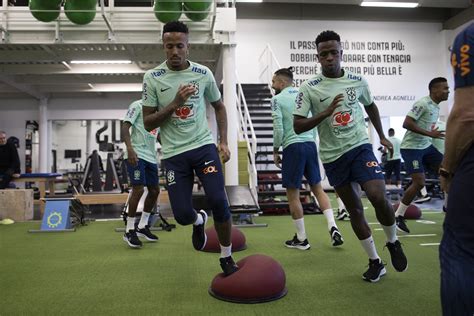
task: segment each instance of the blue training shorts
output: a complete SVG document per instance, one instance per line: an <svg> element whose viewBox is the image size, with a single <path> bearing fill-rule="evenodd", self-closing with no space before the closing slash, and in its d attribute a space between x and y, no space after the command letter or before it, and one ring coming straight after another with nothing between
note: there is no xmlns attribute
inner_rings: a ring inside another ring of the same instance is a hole
<svg viewBox="0 0 474 316"><path fill-rule="evenodd" d="M383 180L384 176L381 168L373 152L372 145L370 144L364 144L350 150L344 154L335 161L323 164L330 184L334 187L338 187L355 182L359 183L361 185L370 180L379 179Z"/></svg>
<svg viewBox="0 0 474 316"><path fill-rule="evenodd" d="M126 160L127 169L130 180L130 184L133 186L135 185L154 186L158 186L159 182L158 173L158 165L147 161L142 159L138 159L138 163L137 166L133 166Z"/></svg>
<svg viewBox="0 0 474 316"><path fill-rule="evenodd" d="M203 186L209 207L210 207L215 222L222 223L227 221L231 216L230 209L227 198L225 187L222 167L217 149L215 144L209 144L178 154L162 161L166 170L168 194L175 219L180 225L188 225L193 223L196 218L196 212L193 207L192 200L193 188L195 173L200 180Z"/></svg>
<svg viewBox="0 0 474 316"><path fill-rule="evenodd" d="M442 162L443 156L433 145L431 145L424 149L401 149L400 151L405 163L405 168L408 175L415 173L425 173L425 167L430 166L433 170L437 171L437 169Z"/></svg>
<svg viewBox="0 0 474 316"><path fill-rule="evenodd" d="M282 186L285 188L300 188L301 186L303 174L307 180L309 185L313 185L318 184L321 180L321 178L318 160L318 155L315 142L304 142L302 143L295 143L290 145L283 149L282 172Z"/></svg>

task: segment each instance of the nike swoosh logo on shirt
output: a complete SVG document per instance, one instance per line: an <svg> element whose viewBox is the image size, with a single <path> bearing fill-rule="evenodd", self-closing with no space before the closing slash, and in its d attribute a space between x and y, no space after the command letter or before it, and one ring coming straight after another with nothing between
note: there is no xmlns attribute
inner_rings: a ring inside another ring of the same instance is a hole
<svg viewBox="0 0 474 316"><path fill-rule="evenodd" d="M172 87L167 87L169 88L161 88L161 90L159 91L164 92L170 89Z"/></svg>
<svg viewBox="0 0 474 316"><path fill-rule="evenodd" d="M330 98L331 97L327 97L319 100L321 101L319 102L323 102Z"/></svg>
<svg viewBox="0 0 474 316"><path fill-rule="evenodd" d="M381 170L375 170L376 173L381 173L383 171Z"/></svg>
<svg viewBox="0 0 474 316"><path fill-rule="evenodd" d="M215 161L213 160L209 161L205 161L204 164L207 165Z"/></svg>

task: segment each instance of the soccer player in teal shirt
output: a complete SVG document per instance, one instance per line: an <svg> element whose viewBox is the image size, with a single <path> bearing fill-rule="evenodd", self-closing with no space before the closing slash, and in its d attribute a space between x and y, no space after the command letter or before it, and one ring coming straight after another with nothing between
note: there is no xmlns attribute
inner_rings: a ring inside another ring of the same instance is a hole
<svg viewBox="0 0 474 316"><path fill-rule="evenodd" d="M344 70L341 66L342 53L340 36L333 31L324 31L316 37L318 57L323 72L307 81L300 87L294 114L294 129L297 134L317 127L320 138L320 155L330 183L342 199L350 214L351 225L369 258L369 268L363 275L363 279L370 282L376 282L387 272L376 250L370 229L364 216L362 202L351 182L358 182L361 186L375 210L377 218L381 225L387 238L386 246L389 250L392 264L397 271L406 271L407 261L396 235L395 219L391 204L386 200L384 176L369 142L363 111L359 104L363 105L380 138L380 143L392 151L392 145L386 138L383 132L378 109L374 102L366 80L362 77ZM311 110L312 117L307 117Z"/></svg>
<svg viewBox="0 0 474 316"><path fill-rule="evenodd" d="M204 229L208 218L204 210L196 211L192 204L192 191L195 173L202 182L209 205L212 209L214 223L221 249L220 264L225 276L234 273L238 268L231 256L231 214L225 190L220 155L225 163L231 158L227 143L227 120L225 106L221 100L221 95L212 73L208 68L187 59L189 53L188 28L183 22L174 21L164 24L162 38L167 60L157 67L146 72L144 76L142 97L144 124L148 131L160 126L160 131L163 155L163 163L166 170L167 186L171 205L176 221L183 226L193 224L192 242L196 250L203 250L208 240ZM206 119L206 98L214 108L219 132L217 149Z"/></svg>
<svg viewBox="0 0 474 316"><path fill-rule="evenodd" d="M431 80L428 86L429 90L429 95L422 98L415 103L405 118L403 125L407 130L403 138L401 145L401 154L404 160L407 174L411 176L412 182L405 192L395 214L398 229L406 233L410 232L405 222L404 215L408 207L414 199L416 195L425 185L425 173L424 166L431 167L436 173L444 156L432 145L432 138L444 138L444 131L439 130L436 126L437 121L439 117L439 103L448 99L449 93L449 88L446 78L439 77Z"/></svg>
<svg viewBox="0 0 474 316"><path fill-rule="evenodd" d="M401 170L401 159L400 148L401 142L395 135L395 131L392 127L388 131L389 135L388 139L392 145L392 152L387 152L387 160L384 167L385 173L386 185L390 185L391 183L392 172L395 176L396 184L399 188L401 184L400 172Z"/></svg>
<svg viewBox="0 0 474 316"><path fill-rule="evenodd" d="M142 237L152 242L158 241L158 237L151 232L148 225L150 214L156 204L159 193L159 188L158 167L156 153L156 148L157 128L149 132L145 129L143 122L142 107L141 99L131 104L123 121L122 128L122 133L127 149L124 157L126 160L127 168L132 188L128 203L128 211L126 231L123 239L131 248L141 248L142 244L138 237ZM147 186L148 191L144 204L144 208L138 225L135 229L135 217L137 208L140 200L144 192L144 186Z"/></svg>
<svg viewBox="0 0 474 316"><path fill-rule="evenodd" d="M285 242L286 247L306 250L310 248L305 229L302 205L300 199L300 191L303 175L304 175L324 214L326 219L333 246L343 245L343 239L335 222L329 198L322 188L317 149L315 143L316 129L299 134L294 133L293 124L293 113L296 103L296 97L299 89L292 87L293 79L293 72L286 67L275 72L271 82L276 95L271 100L273 124L273 145L274 161L277 166L282 169L282 184L286 191L291 215L297 232L292 239ZM283 146L283 159L280 158L279 150Z"/></svg>

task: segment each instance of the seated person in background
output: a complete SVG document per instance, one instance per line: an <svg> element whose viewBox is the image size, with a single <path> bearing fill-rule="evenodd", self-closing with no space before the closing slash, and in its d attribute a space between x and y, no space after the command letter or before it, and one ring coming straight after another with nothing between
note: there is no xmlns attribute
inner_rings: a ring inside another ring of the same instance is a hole
<svg viewBox="0 0 474 316"><path fill-rule="evenodd" d="M98 150L93 150L92 154L88 156L90 157L87 158L92 159L95 153L96 155L97 153L98 158L99 168L101 172L104 172L105 171L104 166L102 161L102 157L99 155Z"/></svg>
<svg viewBox="0 0 474 316"><path fill-rule="evenodd" d="M13 143L7 143L7 137L6 132L0 130L0 189L5 189L13 177L19 177L20 171L20 162L18 153L17 149Z"/></svg>

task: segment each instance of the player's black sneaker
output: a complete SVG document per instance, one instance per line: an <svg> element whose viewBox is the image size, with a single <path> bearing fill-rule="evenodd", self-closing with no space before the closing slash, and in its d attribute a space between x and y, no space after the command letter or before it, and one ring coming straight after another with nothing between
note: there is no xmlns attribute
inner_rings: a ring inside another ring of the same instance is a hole
<svg viewBox="0 0 474 316"><path fill-rule="evenodd" d="M142 243L138 238L137 234L135 230L130 230L123 235L123 240L132 248L140 248L142 247Z"/></svg>
<svg viewBox="0 0 474 316"><path fill-rule="evenodd" d="M146 239L148 241L154 242L158 241L159 238L151 232L148 225L147 225L143 228L138 228L138 226L136 232L138 237L142 237Z"/></svg>
<svg viewBox="0 0 474 316"><path fill-rule="evenodd" d="M305 250L310 249L310 245L307 238L303 241L300 241L297 237L296 233L293 238L294 239L288 240L285 242L285 246L289 248L294 248L302 250Z"/></svg>
<svg viewBox="0 0 474 316"><path fill-rule="evenodd" d="M369 259L369 267L367 271L363 274L363 279L366 281L374 283L379 281L380 277L384 276L386 274L386 270L384 266L384 265L380 259Z"/></svg>
<svg viewBox="0 0 474 316"><path fill-rule="evenodd" d="M415 203L420 204L431 200L431 197L429 195L425 195L413 201Z"/></svg>
<svg viewBox="0 0 474 316"><path fill-rule="evenodd" d="M336 215L336 219L339 220L350 220L350 216L347 210L345 209L341 209L340 211L339 209Z"/></svg>
<svg viewBox="0 0 474 316"><path fill-rule="evenodd" d="M231 256L227 256L229 257L221 258L219 259L221 267L225 276L228 276L235 272L239 269L238 267Z"/></svg>
<svg viewBox="0 0 474 316"><path fill-rule="evenodd" d="M405 220L404 216L400 215L395 218L396 220L396 226L398 230L406 233L410 233L410 231L407 226L405 222Z"/></svg>
<svg viewBox="0 0 474 316"><path fill-rule="evenodd" d="M334 246L339 246L343 244L344 242L344 241L337 227L333 226L330 231L330 233L333 247Z"/></svg>
<svg viewBox="0 0 474 316"><path fill-rule="evenodd" d="M201 250L205 247L207 240L207 236L205 232L205 228L207 221L208 217L207 213L203 210L200 210L197 214L201 214L203 219L203 223L199 225L193 225L193 230L192 239L193 247L197 250Z"/></svg>
<svg viewBox="0 0 474 316"><path fill-rule="evenodd" d="M387 241L386 246L389 250L393 267L399 272L402 272L406 270L408 265L407 263L407 259L404 253L399 240L397 240L393 243L388 242Z"/></svg>

